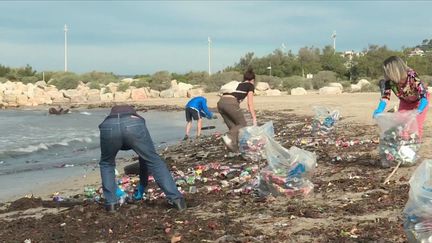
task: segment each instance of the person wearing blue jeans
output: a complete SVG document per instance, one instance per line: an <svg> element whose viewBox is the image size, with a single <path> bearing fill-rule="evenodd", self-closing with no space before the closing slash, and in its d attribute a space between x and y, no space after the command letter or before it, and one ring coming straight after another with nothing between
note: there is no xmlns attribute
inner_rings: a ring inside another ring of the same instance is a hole
<svg viewBox="0 0 432 243"><path fill-rule="evenodd" d="M140 170L145 168L149 170L154 177L156 182L166 196L169 203L181 211L186 209L186 204L182 195L178 190L174 181L165 163L156 152L153 142L146 126L145 119L138 115L132 106L124 105L113 107L109 116L99 125L100 135L101 158L99 163L101 174L103 191L105 199L105 207L108 212L115 212L118 208L118 203L119 199L116 193L118 187L115 178L115 158L119 150L130 149L134 150L140 156ZM138 186L144 191L147 180ZM147 173L143 173L143 177L147 178ZM146 166L141 166L144 161Z"/></svg>

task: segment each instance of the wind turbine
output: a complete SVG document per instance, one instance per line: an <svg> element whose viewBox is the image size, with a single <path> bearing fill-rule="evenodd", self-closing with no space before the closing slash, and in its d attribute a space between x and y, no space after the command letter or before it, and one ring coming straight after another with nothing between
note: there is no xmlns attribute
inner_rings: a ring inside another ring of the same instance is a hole
<svg viewBox="0 0 432 243"><path fill-rule="evenodd" d="M331 37L333 40L333 46L335 53L336 51L336 31L333 31L333 35L332 33Z"/></svg>
<svg viewBox="0 0 432 243"><path fill-rule="evenodd" d="M67 33L68 29L66 23L64 26L64 71L67 72Z"/></svg>

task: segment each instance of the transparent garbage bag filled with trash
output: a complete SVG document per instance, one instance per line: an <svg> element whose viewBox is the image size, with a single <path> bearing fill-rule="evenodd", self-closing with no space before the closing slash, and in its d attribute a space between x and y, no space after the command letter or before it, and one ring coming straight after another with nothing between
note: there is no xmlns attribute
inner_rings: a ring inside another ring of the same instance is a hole
<svg viewBox="0 0 432 243"><path fill-rule="evenodd" d="M317 135L326 135L333 131L337 122L338 121L340 117L340 113L336 110L332 110L326 107L320 106L317 106L313 107L314 114L315 114L312 120L312 134Z"/></svg>
<svg viewBox="0 0 432 243"><path fill-rule="evenodd" d="M300 195L307 196L313 189L313 184L309 179L313 172L316 166L316 155L310 152L301 149L294 146L287 150L273 139L270 139L266 147L266 157L268 164L265 168L260 171L259 182L257 189L259 196L266 196L270 194L274 196L289 196Z"/></svg>
<svg viewBox="0 0 432 243"><path fill-rule="evenodd" d="M416 119L417 113L414 109L414 111L409 111L390 113L385 113L378 115L375 119L378 125L380 132L379 153L381 166L387 167L392 165L396 165L400 162L402 166L411 166L415 164L417 159L417 153L420 147L420 140L418 134L418 124Z"/></svg>
<svg viewBox="0 0 432 243"><path fill-rule="evenodd" d="M424 160L416 169L411 177L409 182L410 184L409 198L407 203L403 212L404 218L404 229L409 242L432 242L432 160Z"/></svg>
<svg viewBox="0 0 432 243"><path fill-rule="evenodd" d="M258 161L264 158L264 152L265 146L268 142L269 138L273 138L274 134L273 123L270 121L261 126L249 126L239 129L239 150L243 158L253 161Z"/></svg>

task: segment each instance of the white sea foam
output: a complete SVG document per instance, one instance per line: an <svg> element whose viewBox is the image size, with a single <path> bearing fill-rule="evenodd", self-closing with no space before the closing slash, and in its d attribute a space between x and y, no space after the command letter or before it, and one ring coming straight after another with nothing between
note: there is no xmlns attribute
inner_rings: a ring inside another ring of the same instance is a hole
<svg viewBox="0 0 432 243"><path fill-rule="evenodd" d="M84 138L66 139L56 143L41 143L37 145L30 145L26 147L16 149L12 150L12 152L29 153L35 152L43 150L47 150L52 147L58 145L64 146L68 146L73 142L81 142L90 143L94 140L90 137L82 137Z"/></svg>
<svg viewBox="0 0 432 243"><path fill-rule="evenodd" d="M41 150L48 150L48 145L44 143L41 143L37 145L31 145L27 147L23 148L20 148L13 151L15 152L30 153Z"/></svg>

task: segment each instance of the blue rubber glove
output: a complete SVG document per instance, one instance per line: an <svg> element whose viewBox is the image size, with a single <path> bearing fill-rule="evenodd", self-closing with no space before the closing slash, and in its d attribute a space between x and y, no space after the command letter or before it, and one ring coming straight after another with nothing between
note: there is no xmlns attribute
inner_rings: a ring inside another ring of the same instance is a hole
<svg viewBox="0 0 432 243"><path fill-rule="evenodd" d="M134 194L134 198L135 200L139 200L143 199L143 198L145 194L145 190L144 186L140 183L137 187L137 189Z"/></svg>
<svg viewBox="0 0 432 243"><path fill-rule="evenodd" d="M420 115L428 105L428 100L425 98L421 98L419 104L417 111Z"/></svg>
<svg viewBox="0 0 432 243"><path fill-rule="evenodd" d="M385 108L387 103L383 100L380 100L380 102L377 108L374 112L373 114L373 118L376 118L377 115L383 112Z"/></svg>
<svg viewBox="0 0 432 243"><path fill-rule="evenodd" d="M119 198L126 197L126 193L121 189L118 187L117 186L116 192L116 196Z"/></svg>

